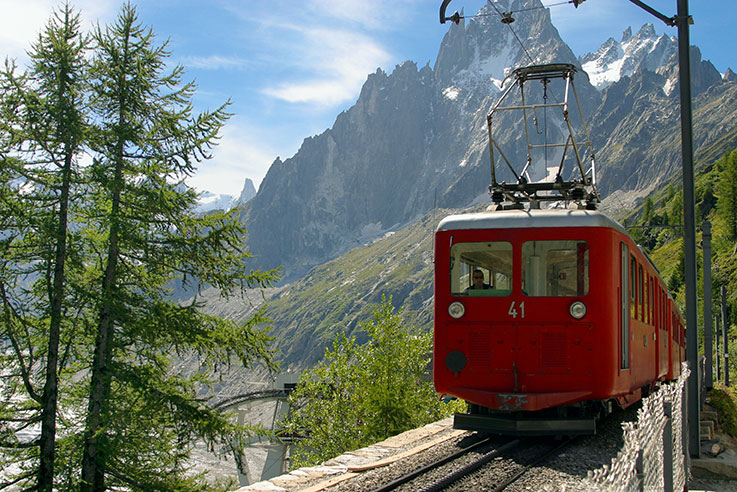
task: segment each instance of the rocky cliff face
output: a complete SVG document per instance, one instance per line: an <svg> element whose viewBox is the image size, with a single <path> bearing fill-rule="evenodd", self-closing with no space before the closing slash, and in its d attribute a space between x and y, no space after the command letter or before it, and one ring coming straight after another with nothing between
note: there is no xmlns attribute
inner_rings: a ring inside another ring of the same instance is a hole
<svg viewBox="0 0 737 492"><path fill-rule="evenodd" d="M305 139L297 154L283 161L278 158L272 165L256 196L245 205L242 217L249 231L249 244L257 268L272 268L282 265L285 281L299 278L311 268L404 224L410 223L435 207L462 207L486 199L490 175L485 115L500 93L499 88L513 67L554 62L590 66L592 83L580 73L575 84L591 129L597 157L600 190L605 195L620 188L644 193L680 168L680 138L675 41L665 36L656 37L652 25L644 25L634 37L628 29L620 42L610 39L595 53L577 59L551 24L549 13L538 0L508 0L496 3L501 11L515 11L514 34L488 4L481 13L486 14L461 25L451 25L442 43L434 68L405 61L389 73L379 69L368 77L355 105L338 116L333 127L321 134ZM708 61L702 61L696 49L693 60L695 141L697 148L714 138L715 132L732 127L737 107L734 76L731 72L722 77ZM524 137L519 124L501 118L497 138L513 143ZM522 152L510 155L512 161L526 158Z"/></svg>
<svg viewBox="0 0 737 492"><path fill-rule="evenodd" d="M256 196L257 192L252 179L246 178L241 192L238 198L234 202L233 206L239 205L243 205Z"/></svg>

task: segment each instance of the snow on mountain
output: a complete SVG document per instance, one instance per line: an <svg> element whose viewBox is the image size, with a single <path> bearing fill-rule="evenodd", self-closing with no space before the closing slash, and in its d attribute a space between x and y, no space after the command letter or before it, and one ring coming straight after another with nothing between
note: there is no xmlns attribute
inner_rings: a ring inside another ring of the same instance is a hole
<svg viewBox="0 0 737 492"><path fill-rule="evenodd" d="M200 194L198 206L196 210L202 213L220 209L221 210L226 210L230 209L234 201L234 197L226 194L218 194L207 191L205 191Z"/></svg>
<svg viewBox="0 0 737 492"><path fill-rule="evenodd" d="M199 197L199 201L196 211L202 213L217 210L228 210L236 206L244 204L253 198L256 194L256 190L253 181L246 177L240 196L236 198L231 195L214 193L207 191L202 192Z"/></svg>
<svg viewBox="0 0 737 492"><path fill-rule="evenodd" d="M487 86L491 81L498 90L508 73L516 64L520 57L521 48L509 30L504 37L494 39L494 48L473 45L469 48L473 52L471 61L468 67L458 72L453 78L454 88L459 87L470 91L476 90L483 85ZM447 94L445 96L455 100Z"/></svg>
<svg viewBox="0 0 737 492"><path fill-rule="evenodd" d="M600 89L608 86L626 76L630 76L637 69L641 67L653 71L662 66L677 52L677 40L673 37L669 37L664 34L658 37L652 24L644 24L637 34L633 37L631 28L627 28L623 34L621 41L617 42L614 38L608 38L596 52L587 54L580 58L581 66L587 73L592 84Z"/></svg>

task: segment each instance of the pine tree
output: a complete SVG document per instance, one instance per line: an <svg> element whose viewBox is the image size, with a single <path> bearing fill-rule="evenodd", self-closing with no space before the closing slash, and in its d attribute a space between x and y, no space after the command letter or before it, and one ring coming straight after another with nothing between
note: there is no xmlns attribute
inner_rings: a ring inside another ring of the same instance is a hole
<svg viewBox="0 0 737 492"><path fill-rule="evenodd" d="M652 220L654 211L654 207L653 202L650 196L648 196L644 204L643 219L643 224L649 225Z"/></svg>
<svg viewBox="0 0 737 492"><path fill-rule="evenodd" d="M442 405L427 373L432 349L432 333L422 333L401 319L401 309L396 312L389 299L382 297L382 303L374 310L373 319L361 324L361 328L367 332L369 337L361 362L365 369L365 378L359 386L360 399L366 404L366 424L368 433L377 440L382 440L405 430L418 427L440 418Z"/></svg>

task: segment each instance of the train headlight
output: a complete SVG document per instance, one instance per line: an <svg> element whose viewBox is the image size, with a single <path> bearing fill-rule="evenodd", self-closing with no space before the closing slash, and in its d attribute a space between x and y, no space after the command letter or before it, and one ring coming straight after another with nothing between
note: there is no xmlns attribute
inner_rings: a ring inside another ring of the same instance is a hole
<svg viewBox="0 0 737 492"><path fill-rule="evenodd" d="M570 307L569 311L572 317L576 319L580 319L587 313L587 309L584 303L580 301L575 301L577 302L572 303Z"/></svg>
<svg viewBox="0 0 737 492"><path fill-rule="evenodd" d="M457 319L461 318L465 313L465 309L464 305L460 302L456 301L449 305L448 311L452 318Z"/></svg>

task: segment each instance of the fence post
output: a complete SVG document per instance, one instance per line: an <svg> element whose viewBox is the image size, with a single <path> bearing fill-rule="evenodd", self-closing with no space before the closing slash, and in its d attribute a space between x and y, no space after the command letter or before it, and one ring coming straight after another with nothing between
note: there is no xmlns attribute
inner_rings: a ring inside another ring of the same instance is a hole
<svg viewBox="0 0 737 492"><path fill-rule="evenodd" d="M721 314L716 312L715 317L715 333L716 349L715 353L717 377L716 378L718 382L721 382L721 361L720 350L721 318Z"/></svg>
<svg viewBox="0 0 737 492"><path fill-rule="evenodd" d="M645 479L644 472L644 452L642 448L637 450L637 455L635 465L636 476L638 481L637 488L638 492L644 492Z"/></svg>
<svg viewBox="0 0 737 492"><path fill-rule="evenodd" d="M727 316L726 291L726 286L721 286L721 307L722 329L723 346L724 348L723 352L724 356L723 362L724 374L724 383L727 388L730 384L729 377L729 354L728 350L729 346L727 334L727 324L728 320Z"/></svg>
<svg viewBox="0 0 737 492"><path fill-rule="evenodd" d="M686 387L688 383L687 380L681 389L682 403L680 410L682 414L681 419L682 424L681 435L681 449L679 450L683 455L684 459L683 464L683 468L684 476L687 477L691 466L691 455L689 451L689 446L688 442L689 436L688 426L692 424L688 421L688 392ZM690 363L685 365L690 368Z"/></svg>
<svg viewBox="0 0 737 492"><path fill-rule="evenodd" d="M713 388L713 360L712 337L713 331L712 308L712 283L711 260L711 223L706 219L702 224L703 267L703 307L704 325L703 329L704 345L704 352L706 357L705 372L705 387L708 391Z"/></svg>
<svg viewBox="0 0 737 492"><path fill-rule="evenodd" d="M673 444L672 421L672 402L664 400L663 403L663 410L665 418L665 424L663 432L663 448L664 452L663 457L663 463L664 473L663 477L664 483L664 492L673 492Z"/></svg>

